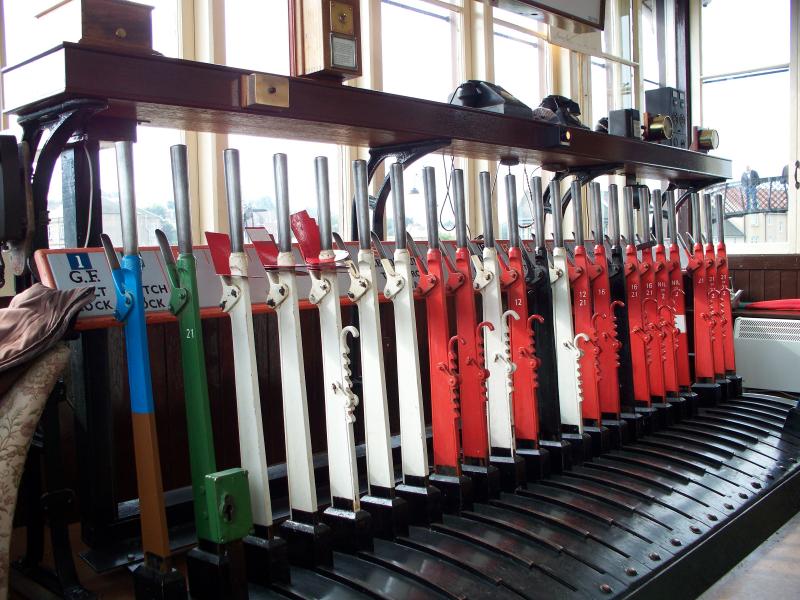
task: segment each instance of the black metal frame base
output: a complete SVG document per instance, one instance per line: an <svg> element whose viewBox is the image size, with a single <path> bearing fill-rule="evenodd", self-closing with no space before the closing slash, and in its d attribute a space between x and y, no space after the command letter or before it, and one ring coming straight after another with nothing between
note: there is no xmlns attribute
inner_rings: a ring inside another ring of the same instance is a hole
<svg viewBox="0 0 800 600"><path fill-rule="evenodd" d="M333 567L315 571L293 569L292 582L276 589L297 598L313 598L378 589L388 599L446 594L485 599L506 598L509 591L528 598L694 598L800 508L800 434L782 424L793 412L794 404L756 398L700 409L698 414L557 474L471 508L428 527L409 527L409 535L392 542L376 539L374 550L353 555L336 554Z"/></svg>
<svg viewBox="0 0 800 600"><path fill-rule="evenodd" d="M333 532L329 526L321 522L314 522L308 523L290 519L281 523L279 530L282 538L287 542L288 559L291 564L311 568L321 565L331 565L333 561L332 549L333 545Z"/></svg>
<svg viewBox="0 0 800 600"><path fill-rule="evenodd" d="M610 449L619 449L625 444L632 442L632 437L628 431L629 427L628 422L621 418L617 419L603 419L601 425L608 430L609 436L608 440Z"/></svg>
<svg viewBox="0 0 800 600"><path fill-rule="evenodd" d="M690 390L682 390L680 393L681 398L683 398L687 403L687 413L689 418L696 416L697 414L700 403L699 395L695 392Z"/></svg>
<svg viewBox="0 0 800 600"><path fill-rule="evenodd" d="M501 489L506 492L512 492L525 484L525 462L521 457L514 455L515 456L492 455L490 458L491 464L499 470Z"/></svg>
<svg viewBox="0 0 800 600"><path fill-rule="evenodd" d="M442 520L443 510L443 500L441 492L437 487L423 482L423 485L415 485L408 483L403 483L396 486L396 494L408 503L409 523L413 525L421 525L425 526Z"/></svg>
<svg viewBox="0 0 800 600"><path fill-rule="evenodd" d="M657 402L655 401L650 404L652 408L656 409L656 426L659 428L665 428L677 422L677 416L678 410L675 406L666 401L662 402Z"/></svg>
<svg viewBox="0 0 800 600"><path fill-rule="evenodd" d="M244 557L244 550L241 540L228 544L205 548L203 543L189 551L186 556L187 577L191 598L198 600L216 600L220 598L229 598L233 600L245 600L249 598L247 574ZM288 575L288 566L286 570Z"/></svg>
<svg viewBox="0 0 800 600"><path fill-rule="evenodd" d="M628 438L624 443L630 443L642 437L645 432L645 416L637 412L624 412L620 414L620 419L625 421L627 424L627 434Z"/></svg>
<svg viewBox="0 0 800 600"><path fill-rule="evenodd" d="M550 472L553 474L559 474L572 467L572 445L566 440L562 439L560 440L540 440L540 447L548 452L549 456ZM533 482L533 479L528 480Z"/></svg>
<svg viewBox="0 0 800 600"><path fill-rule="evenodd" d="M279 537L266 538L252 535L242 539L243 543L246 567L247 577L250 582L265 585L275 582L289 581L289 569L288 546L285 540Z"/></svg>
<svg viewBox="0 0 800 600"><path fill-rule="evenodd" d="M537 448L517 448L517 455L525 462L525 481L532 482L538 481L549 476L551 472L551 454L546 448L541 447Z"/></svg>
<svg viewBox="0 0 800 600"><path fill-rule="evenodd" d="M698 395L699 403L699 407L705 407L714 406L722 402L723 399L721 387L715 383L696 383L692 385L692 391Z"/></svg>
<svg viewBox="0 0 800 600"><path fill-rule="evenodd" d="M457 514L465 510L471 510L473 506L474 497L472 480L468 477L464 476L455 476L440 474L432 474L429 478L431 484L441 491L442 505L442 509L444 513Z"/></svg>
<svg viewBox="0 0 800 600"><path fill-rule="evenodd" d="M611 433L605 426L584 426L584 434L589 434L591 441L589 448L590 455L585 457L588 458L597 456L610 450L611 446Z"/></svg>
<svg viewBox="0 0 800 600"><path fill-rule="evenodd" d="M363 510L351 510L329 507L322 514L322 521L332 529L332 543L334 550L345 552L367 551L372 550L373 543L372 530L372 523L370 514Z"/></svg>
<svg viewBox="0 0 800 600"><path fill-rule="evenodd" d="M731 387L731 391L734 397L738 397L742 396L743 392L743 378L735 374L727 374L726 377L728 380Z"/></svg>
<svg viewBox="0 0 800 600"><path fill-rule="evenodd" d="M574 433L562 433L562 439L569 443L571 451L571 462L572 466L581 464L585 461L591 459L592 455L592 437L587 433L582 434Z"/></svg>
<svg viewBox="0 0 800 600"><path fill-rule="evenodd" d="M481 502L487 502L491 499L499 497L501 490L501 474L499 469L494 465L474 465L466 464L461 466L463 474L472 480L473 497L474 501Z"/></svg>
<svg viewBox="0 0 800 600"><path fill-rule="evenodd" d="M735 398L737 396L734 392L734 387L729 379L722 377L718 377L715 382L721 387L722 401L729 399Z"/></svg>
<svg viewBox="0 0 800 600"><path fill-rule="evenodd" d="M188 594L186 582L183 574L173 568L162 572L145 564L141 564L133 570L134 588L134 595L136 600L188 600Z"/></svg>
<svg viewBox="0 0 800 600"><path fill-rule="evenodd" d="M373 495L366 495L361 497L361 508L369 513L372 519L372 531L374 536L385 539L391 539L408 534L409 516L409 505L404 499L395 495L388 497Z"/></svg>

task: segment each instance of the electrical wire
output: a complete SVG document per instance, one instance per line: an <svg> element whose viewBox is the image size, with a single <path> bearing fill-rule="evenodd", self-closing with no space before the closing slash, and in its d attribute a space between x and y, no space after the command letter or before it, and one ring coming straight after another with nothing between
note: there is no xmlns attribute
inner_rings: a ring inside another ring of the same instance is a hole
<svg viewBox="0 0 800 600"><path fill-rule="evenodd" d="M455 168L455 162L454 155L451 155L451 167L448 172L445 154L442 154L443 168L445 172L445 180L446 190L445 197L439 212L439 226L445 231L449 232L454 231L456 227L455 220L455 210L450 190L453 171ZM453 219L453 223L452 227L445 226L443 218L444 210L449 203Z"/></svg>

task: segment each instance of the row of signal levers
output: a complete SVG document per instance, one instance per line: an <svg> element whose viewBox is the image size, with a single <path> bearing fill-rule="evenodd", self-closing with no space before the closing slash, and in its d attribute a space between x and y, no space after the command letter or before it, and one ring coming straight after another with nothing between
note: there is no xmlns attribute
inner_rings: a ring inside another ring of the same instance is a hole
<svg viewBox="0 0 800 600"><path fill-rule="evenodd" d="M718 244L712 245L712 198L691 194L693 225L690 247L677 230L674 192L624 187L622 235L617 185L608 189L608 233L604 232L600 184L588 184L593 249L584 242L582 187L574 181L567 196L573 205L574 244L564 244L561 181L555 177L544 194L539 176L528 182L534 216L530 242L520 239L515 176L505 176L509 239L505 244L495 240L491 174L479 173L483 234L479 241L468 238L463 171L451 171L456 243L440 241L434 168L423 169L428 235L425 253L406 231L402 165L390 166L395 239L385 242L371 232L366 162L352 162L358 245L354 254L331 228L327 159L316 158L317 220L304 211L290 215L286 155L274 155L277 232L243 227L238 151L224 151L230 235L208 232L206 238L223 290L220 307L231 316L241 467L218 472L215 460L191 226L186 148L174 146L172 158L178 243L176 255L162 232L157 233L171 289L170 309L179 322L198 546L187 554L188 589L195 598L298 597L424 597L441 595L441 587L398 566L422 554L452 565L451 582L478 577L439 541L426 541L436 527L469 529L457 514L497 527L499 516L480 507L518 497L516 492L696 414L699 406L742 395L736 373L720 196L716 198ZM107 236L102 239L117 290L116 314L125 327L144 556L135 576L137 598L179 598L188 595L184 576L171 565L156 433L137 236L131 145L119 142L117 151L124 252L120 261ZM273 520L262 415L245 233L268 275L267 303L277 314L283 415L290 515L277 526ZM322 367L326 430L329 503L320 511L309 423L300 302L307 299L318 308ZM392 303L398 407L400 432L399 465L392 446L379 295ZM610 593L617 578L636 577L642 566L608 577L608 584L568 582L550 573L529 597L547 597L563 591ZM367 489L362 495L354 430L358 402L363 402ZM358 327L342 325L340 274L346 273L346 295L358 308ZM427 365L421 359L416 310L426 311ZM310 293L301 298L298 273L310 276ZM354 374L349 348L360 343L359 368ZM552 245L545 240L546 211L552 213ZM430 402L432 441L429 446L424 406ZM688 332L693 331L694 365L690 365ZM471 583L469 596L481 596L483 584ZM687 324L687 297L693 299L693 321ZM514 596L506 584L492 597ZM353 390L353 378L361 379L360 399ZM634 205L638 203L639 237L636 233ZM292 233L297 240L302 261L294 252ZM680 252L688 263L685 281ZM493 530L486 524L483 544Z"/></svg>

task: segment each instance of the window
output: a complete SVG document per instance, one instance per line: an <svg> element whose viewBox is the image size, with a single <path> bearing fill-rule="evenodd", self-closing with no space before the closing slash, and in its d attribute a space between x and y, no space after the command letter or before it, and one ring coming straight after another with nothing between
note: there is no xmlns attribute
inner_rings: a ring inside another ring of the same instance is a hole
<svg viewBox="0 0 800 600"><path fill-rule="evenodd" d="M522 17L500 9L493 11L494 21L493 35L494 57L494 81L507 90L525 104L532 108L538 107L545 94L546 87L543 49L545 42L536 34L542 26L538 21Z"/></svg>
<svg viewBox="0 0 800 600"><path fill-rule="evenodd" d="M290 70L288 1L256 2L249 0L227 0L224 4L225 32L225 63L230 66L277 74L289 74Z"/></svg>
<svg viewBox="0 0 800 600"><path fill-rule="evenodd" d="M459 5L453 4L453 9L445 8L446 2L427 2L423 0L381 0L381 22L383 91L443 102L447 102L450 96L463 78L460 46L461 34L461 18Z"/></svg>
<svg viewBox="0 0 800 600"><path fill-rule="evenodd" d="M296 212L305 209L313 216L317 216L317 202L314 159L320 155L328 158L332 230L340 232L339 210L342 193L341 174L341 152L337 145L241 135L228 135L227 146L240 150L240 167L244 226L264 226L273 233L277 233L273 159L274 153L286 153L289 172L290 210ZM290 70L288 2L255 3L248 0L228 0L225 4L225 57L227 65L279 74L288 74Z"/></svg>
<svg viewBox="0 0 800 600"><path fill-rule="evenodd" d="M170 147L175 144L183 143L183 132L177 130L148 127L139 127L137 133L138 140L133 146L134 177L136 200L138 233L140 246L157 246L155 235L156 228L163 230L172 244L177 243L170 157ZM122 242L116 157L116 152L112 144L100 150L100 172L103 231L109 235L116 246L121 246Z"/></svg>
<svg viewBox="0 0 800 600"><path fill-rule="evenodd" d="M423 177L423 168L429 166L435 168L436 189L440 239L455 239L455 219L452 199L451 168L464 168L464 160L440 154L429 154L407 167L404 172L405 209L406 217L406 230L416 240L427 240L427 221ZM394 239L395 234L392 197L391 193L386 203L385 214L387 226L386 230L388 239ZM385 164L387 173L394 160L387 160Z"/></svg>
<svg viewBox="0 0 800 600"><path fill-rule="evenodd" d="M789 198L791 190L782 173L790 157L791 132L787 126L766 127L765 117L774 123L788 123L791 111L790 74L790 0L777 0L762 4L755 11L746 0L730 0L724 3L712 2L702 10L702 123L720 131L720 145L712 154L732 159L733 177L731 181L711 189L710 193L722 193L725 199L726 220L745 234L737 239L752 244L785 244L788 240L788 222L793 211Z"/></svg>

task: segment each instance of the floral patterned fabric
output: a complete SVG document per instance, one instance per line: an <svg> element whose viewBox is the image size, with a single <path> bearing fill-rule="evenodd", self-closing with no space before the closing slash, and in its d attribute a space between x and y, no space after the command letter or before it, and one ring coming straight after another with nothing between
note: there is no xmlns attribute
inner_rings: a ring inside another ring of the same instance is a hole
<svg viewBox="0 0 800 600"><path fill-rule="evenodd" d="M18 379L13 388L0 398L0 600L6 600L8 592L9 562L9 546L18 489L29 447L50 392L68 364L69 350L65 343L59 343L31 362L25 374Z"/></svg>

